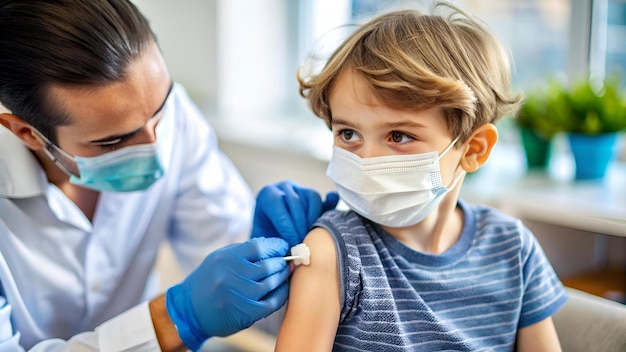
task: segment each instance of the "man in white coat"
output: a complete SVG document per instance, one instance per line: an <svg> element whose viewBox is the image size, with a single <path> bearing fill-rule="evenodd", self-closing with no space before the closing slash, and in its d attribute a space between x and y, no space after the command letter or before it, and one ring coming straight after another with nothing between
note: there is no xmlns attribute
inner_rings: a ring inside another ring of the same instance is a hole
<svg viewBox="0 0 626 352"><path fill-rule="evenodd" d="M215 133L192 103L183 88L172 81L149 25L137 8L127 0L0 0L0 101L10 112L0 113L0 217L0 351L36 350L175 351L189 348L197 351L210 336L225 336L245 328L279 308L287 300L289 268L282 257L305 235L307 228L324 207L318 194L286 182L269 187L259 196L254 224L256 236L281 237L248 239L255 200L233 164L218 148ZM156 298L145 290L159 247L167 239L188 277Z"/></svg>

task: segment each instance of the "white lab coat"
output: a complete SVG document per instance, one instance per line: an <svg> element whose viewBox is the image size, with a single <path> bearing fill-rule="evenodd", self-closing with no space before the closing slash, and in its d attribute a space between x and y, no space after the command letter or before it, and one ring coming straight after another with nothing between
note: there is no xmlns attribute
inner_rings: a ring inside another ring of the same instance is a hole
<svg viewBox="0 0 626 352"><path fill-rule="evenodd" d="M144 301L146 284L162 241L168 240L185 274L196 267L209 252L232 242L245 240L249 234L254 200L248 187L229 159L219 150L216 135L180 85L175 85L157 128L157 141L163 152L165 176L146 191L125 193L102 193L92 222L55 186L47 182L45 175L33 156L14 135L0 127L0 351L18 351L23 348L38 351L92 350L109 351L129 350L136 351L159 350L147 305Z"/></svg>

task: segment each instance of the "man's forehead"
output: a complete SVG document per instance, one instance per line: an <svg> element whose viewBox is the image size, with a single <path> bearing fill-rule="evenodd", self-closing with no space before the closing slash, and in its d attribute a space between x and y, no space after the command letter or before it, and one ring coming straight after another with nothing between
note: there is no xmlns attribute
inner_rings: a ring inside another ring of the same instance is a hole
<svg viewBox="0 0 626 352"><path fill-rule="evenodd" d="M61 139L61 135L67 136L78 143L88 143L92 141L106 139L112 136L128 134L138 130L148 122L162 105L171 87L172 82L163 58L156 45L150 45L143 54L129 64L124 73L123 79L99 85L54 85L48 90L49 100L59 112L66 116L69 124L58 127L57 134Z"/></svg>

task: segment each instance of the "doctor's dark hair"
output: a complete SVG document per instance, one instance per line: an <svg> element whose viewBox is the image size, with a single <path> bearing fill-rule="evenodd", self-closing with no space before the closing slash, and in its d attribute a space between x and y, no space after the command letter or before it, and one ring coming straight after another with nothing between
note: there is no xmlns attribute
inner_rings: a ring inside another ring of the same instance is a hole
<svg viewBox="0 0 626 352"><path fill-rule="evenodd" d="M448 129L453 136L458 136L461 143L466 141L474 129L487 123L494 123L506 115L515 113L521 101L521 95L509 91L510 72L509 61L504 48L484 24L448 3L440 2L434 6L434 10L445 9L450 10L447 16L425 14L412 10L395 11L380 16L361 26L346 39L333 53L320 71L309 74L304 65L298 72L300 94L307 99L312 111L330 126L332 114L329 104L329 95L339 75L349 69L363 80L376 102L391 108L417 111L433 108L441 108L446 118Z"/></svg>
<svg viewBox="0 0 626 352"><path fill-rule="evenodd" d="M93 87L102 86L124 79L131 63L138 58L155 38L147 20L129 0L0 0L0 103L14 114L33 126L52 141L56 141L56 127L70 122L70 117L65 114L62 106L56 106L49 97L50 86L81 87Z"/></svg>

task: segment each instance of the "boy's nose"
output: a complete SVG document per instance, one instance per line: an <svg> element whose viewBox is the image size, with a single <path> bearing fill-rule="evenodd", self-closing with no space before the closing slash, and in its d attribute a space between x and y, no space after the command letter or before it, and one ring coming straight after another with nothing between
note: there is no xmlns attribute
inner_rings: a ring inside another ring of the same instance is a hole
<svg viewBox="0 0 626 352"><path fill-rule="evenodd" d="M364 143L359 149L356 153L359 157L364 158L368 158L388 155L388 153L385 148L374 143Z"/></svg>

